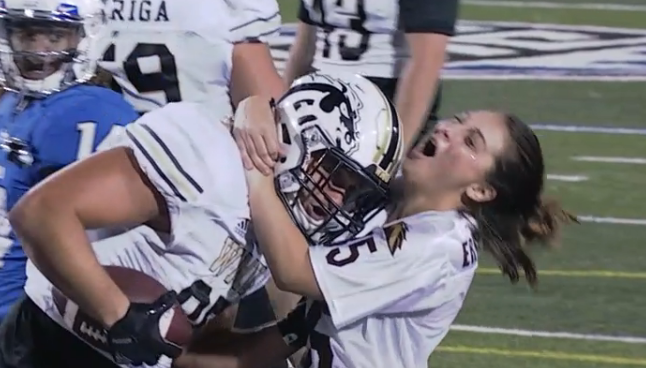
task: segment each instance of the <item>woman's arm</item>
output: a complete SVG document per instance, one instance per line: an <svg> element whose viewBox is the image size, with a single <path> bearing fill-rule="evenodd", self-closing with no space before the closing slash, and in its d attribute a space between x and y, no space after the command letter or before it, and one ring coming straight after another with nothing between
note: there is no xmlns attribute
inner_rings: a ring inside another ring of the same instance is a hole
<svg viewBox="0 0 646 368"><path fill-rule="evenodd" d="M281 290L316 299L322 299L322 295L317 283L315 275L310 262L309 244L298 228L293 222L281 200L277 197L273 177L267 177L254 169L247 173L250 190L249 198L254 230L259 245L266 259L276 286Z"/></svg>
<svg viewBox="0 0 646 368"><path fill-rule="evenodd" d="M9 217L12 227L21 241L26 253L42 273L66 295L76 302L80 308L91 315L106 326L110 326L124 315L129 305L128 300L97 261L86 234L85 229L140 224L158 218L165 212L165 205L162 197L152 186L140 169L131 149L120 147L96 154L85 160L76 163L56 173L34 188L23 197L10 212Z"/></svg>

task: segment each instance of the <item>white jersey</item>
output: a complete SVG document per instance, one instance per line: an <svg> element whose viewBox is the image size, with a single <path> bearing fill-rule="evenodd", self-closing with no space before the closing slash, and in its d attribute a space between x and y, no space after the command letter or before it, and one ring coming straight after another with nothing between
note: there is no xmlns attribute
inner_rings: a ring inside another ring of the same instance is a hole
<svg viewBox="0 0 646 368"><path fill-rule="evenodd" d="M167 202L172 228L170 234L159 233L146 226L139 226L124 233L97 241L92 244L99 262L104 265L117 265L141 271L161 282L166 288L178 292L180 304L194 326L199 326L231 304L262 287L269 278L269 272L263 257L259 254L256 247L246 242L250 214L245 174L235 143L227 129L212 117L214 108L192 103L175 103L149 113L127 126L124 134L116 138L108 147L126 146L134 151L138 164ZM53 319L68 328L65 322L53 304L50 284L30 262L25 290L30 298ZM73 330L87 341L89 332Z"/></svg>
<svg viewBox="0 0 646 368"><path fill-rule="evenodd" d="M310 247L311 264L326 302L308 302L308 319L319 319L309 341L311 360L309 368L367 368L426 367L428 357L445 336L461 308L477 268L477 252L471 232L475 222L455 212L426 212L377 229L370 235L333 248L321 246Z"/></svg>
<svg viewBox="0 0 646 368"><path fill-rule="evenodd" d="M112 73L121 88L126 99L140 112L147 112L171 102L188 101L193 102L229 100L229 85L232 68L233 44L251 39L262 40L276 32L281 24L276 0L110 0L108 5L109 29L113 32L100 66Z"/></svg>
<svg viewBox="0 0 646 368"><path fill-rule="evenodd" d="M404 37L404 33L435 33L453 35L457 15L457 0L428 1L423 0L301 0L301 8L299 12L299 20L317 27L317 36L316 51L313 67L324 72L329 71L340 71L360 74L365 76L383 78L397 78L409 56L408 47Z"/></svg>

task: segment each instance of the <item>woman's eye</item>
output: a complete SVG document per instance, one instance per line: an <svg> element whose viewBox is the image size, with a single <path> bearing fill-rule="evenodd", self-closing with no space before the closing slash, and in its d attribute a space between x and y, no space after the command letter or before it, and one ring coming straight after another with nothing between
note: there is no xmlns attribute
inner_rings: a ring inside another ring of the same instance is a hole
<svg viewBox="0 0 646 368"><path fill-rule="evenodd" d="M473 138L471 137L467 137L465 140L466 145L471 148L475 148L475 143Z"/></svg>

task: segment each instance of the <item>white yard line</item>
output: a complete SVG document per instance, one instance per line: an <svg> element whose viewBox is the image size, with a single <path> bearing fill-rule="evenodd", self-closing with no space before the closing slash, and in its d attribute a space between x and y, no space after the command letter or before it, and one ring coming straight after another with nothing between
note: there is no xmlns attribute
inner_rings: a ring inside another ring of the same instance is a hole
<svg viewBox="0 0 646 368"><path fill-rule="evenodd" d="M577 182L586 181L589 179L587 176L579 175L565 175L551 174L547 174L547 179L550 180L556 181L571 182Z"/></svg>
<svg viewBox="0 0 646 368"><path fill-rule="evenodd" d="M588 76L566 75L541 75L538 77L530 73L525 75L498 75L486 73L484 74L464 74L452 75L453 70L449 69L445 69L442 74L442 78L448 80L484 81L534 81L538 80L543 81L570 81L593 82L614 82L629 83L642 82L646 81L646 75L616 76L606 76L602 75L596 76L592 75Z"/></svg>
<svg viewBox="0 0 646 368"><path fill-rule="evenodd" d="M588 3L551 2L537 1L522 2L520 1L499 1L477 0L464 0L462 4L478 6L499 7L528 8L557 9L572 9L591 10L614 11L646 11L646 6L641 5L621 4Z"/></svg>
<svg viewBox="0 0 646 368"><path fill-rule="evenodd" d="M612 224L629 225L633 225L646 226L646 219L633 219L625 218L605 217L601 217L585 215L586 216L577 216L578 220L582 222L599 223Z"/></svg>
<svg viewBox="0 0 646 368"><path fill-rule="evenodd" d="M620 336L593 334L585 334L566 332L554 332L514 329L466 325L453 325L450 330L468 332L492 334L497 334L517 336L555 338L582 340L596 341L615 342L638 344L646 344L646 338L642 337Z"/></svg>
<svg viewBox="0 0 646 368"><path fill-rule="evenodd" d="M592 126L570 125L543 124L535 124L531 126L533 130L538 130L579 133L594 133L613 134L636 135L646 135L646 129L615 127L602 127Z"/></svg>
<svg viewBox="0 0 646 368"><path fill-rule="evenodd" d="M570 158L575 161L593 162L602 163L608 163L631 164L639 164L643 165L646 164L646 158L632 157L617 157L595 156L575 156Z"/></svg>

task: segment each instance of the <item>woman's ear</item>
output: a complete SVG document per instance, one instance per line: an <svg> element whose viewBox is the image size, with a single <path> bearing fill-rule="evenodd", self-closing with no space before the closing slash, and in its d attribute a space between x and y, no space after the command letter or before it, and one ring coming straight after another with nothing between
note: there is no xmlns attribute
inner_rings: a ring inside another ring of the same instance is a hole
<svg viewBox="0 0 646 368"><path fill-rule="evenodd" d="M490 185L486 183L478 183L476 184L472 184L466 188L465 195L472 201L478 203L482 203L491 201L496 198L497 193L495 189Z"/></svg>

